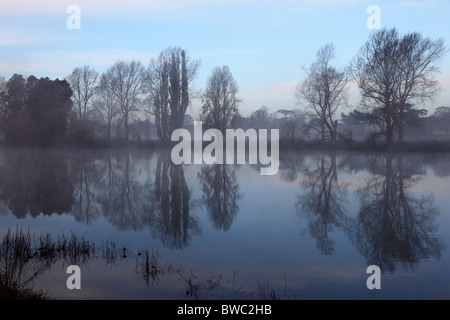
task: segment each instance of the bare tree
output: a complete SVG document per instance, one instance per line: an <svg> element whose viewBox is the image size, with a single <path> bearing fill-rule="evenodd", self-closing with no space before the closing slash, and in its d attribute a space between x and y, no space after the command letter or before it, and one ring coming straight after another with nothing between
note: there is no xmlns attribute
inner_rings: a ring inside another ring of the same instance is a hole
<svg viewBox="0 0 450 320"><path fill-rule="evenodd" d="M238 106L242 100L237 96L238 86L228 66L222 66L213 69L208 79L206 88L202 96L202 102L203 102L201 118L206 124L207 127L216 128L224 132L231 124L231 122L236 112L238 112Z"/></svg>
<svg viewBox="0 0 450 320"><path fill-rule="evenodd" d="M146 89L149 94L147 101L148 113L152 114L155 118L155 124L158 136L161 140L165 141L170 139L169 126L169 116L170 112L169 107L169 76L170 60L167 54L162 51L157 59L152 59L149 66L146 79Z"/></svg>
<svg viewBox="0 0 450 320"><path fill-rule="evenodd" d="M368 108L375 108L380 112L372 113L377 115L381 129L386 136L386 143L391 144L393 139L394 121L394 108L396 87L400 80L400 75L396 58L400 55L398 43L399 43L398 34L395 29L388 30L382 29L370 35L368 40L361 48L352 64L352 74L362 92L362 104Z"/></svg>
<svg viewBox="0 0 450 320"><path fill-rule="evenodd" d="M89 102L95 94L97 90L98 84L98 72L93 69L90 66L86 65L82 67L76 67L68 77L68 81L70 85L73 92L72 98L76 101L74 104L76 108L79 120L83 121L87 120Z"/></svg>
<svg viewBox="0 0 450 320"><path fill-rule="evenodd" d="M135 60L127 61L119 60L112 65L106 72L107 77L111 79L110 83L112 91L119 104L120 112L123 119L125 135L125 140L128 141L129 137L129 121L133 114L139 110L141 101L140 96L143 91L143 82L145 71L140 61Z"/></svg>
<svg viewBox="0 0 450 320"><path fill-rule="evenodd" d="M417 33L410 33L400 38L396 29L388 29L379 30L372 34L367 41L359 51L352 65L352 74L362 92L363 105L373 110L372 114L386 136L386 143L390 145L393 141L394 129L397 125L399 141L403 141L403 128L406 110L412 106L411 102L418 100L422 101L433 98L439 89L438 83L431 77L439 70L435 64L443 57L446 50L442 39L434 41L423 37Z"/></svg>
<svg viewBox="0 0 450 320"><path fill-rule="evenodd" d="M311 111L310 114L319 120L312 123L318 124L321 141L327 140L336 141L337 121L335 117L338 108L346 103L346 88L349 81L346 71L339 71L329 64L335 55L335 49L333 44L327 44L319 49L316 56L317 60L312 64L307 72L307 77L305 81L297 87L297 97L301 100L306 100Z"/></svg>
<svg viewBox="0 0 450 320"><path fill-rule="evenodd" d="M99 89L97 94L97 98L93 104L96 118L101 122L104 127L106 131L106 138L109 143L111 139L111 131L113 127L117 122L120 109L119 102L114 93L114 87L112 83L112 79L108 75L107 73L103 73L100 78Z"/></svg>
<svg viewBox="0 0 450 320"><path fill-rule="evenodd" d="M154 116L157 133L160 139L164 141L170 141L172 131L177 128L182 127L186 110L189 105L191 92L189 86L190 81L194 79L197 74L200 64L200 60L192 60L186 55L186 51L178 47L174 48L170 47L160 53L158 59L152 59L149 66L146 79L146 89L149 94L148 99L148 112Z"/></svg>
<svg viewBox="0 0 450 320"><path fill-rule="evenodd" d="M396 111L397 115L398 141L403 142L405 114L407 108L407 104L417 100L424 101L432 98L438 93L439 89L438 81L433 79L433 75L440 70L435 64L441 60L446 52L443 39L439 39L434 41L429 38L424 38L420 33L414 32L405 35L399 43L400 58L397 58L400 73L401 73L396 92L397 109Z"/></svg>

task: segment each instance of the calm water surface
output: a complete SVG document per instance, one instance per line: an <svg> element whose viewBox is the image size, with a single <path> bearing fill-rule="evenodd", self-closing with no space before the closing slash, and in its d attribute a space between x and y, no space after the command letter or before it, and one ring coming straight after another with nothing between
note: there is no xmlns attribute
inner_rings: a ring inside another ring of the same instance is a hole
<svg viewBox="0 0 450 320"><path fill-rule="evenodd" d="M149 150L124 151L0 149L0 237L20 231L30 234L33 256L25 262L23 274L17 276L20 281L25 281L38 270L31 284L34 290L42 290L55 299L386 299L450 299L450 157L445 154L387 154L315 152L286 153L281 155L279 173L273 176L260 176L258 167L247 165L172 165L169 152ZM81 290L68 290L66 267L73 263L81 268ZM381 290L369 290L366 285L368 265L379 265L381 272Z"/></svg>

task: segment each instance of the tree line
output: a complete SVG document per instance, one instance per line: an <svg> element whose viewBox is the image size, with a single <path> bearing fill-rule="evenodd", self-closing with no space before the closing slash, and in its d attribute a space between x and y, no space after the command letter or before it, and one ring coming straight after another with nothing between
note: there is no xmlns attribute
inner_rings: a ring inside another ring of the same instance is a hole
<svg viewBox="0 0 450 320"><path fill-rule="evenodd" d="M211 71L204 89L197 92L192 89L192 81L197 77L201 61L191 59L186 50L179 47L169 47L164 50L145 67L139 60L118 60L101 74L88 65L77 67L64 80L44 78L26 77L15 73L8 81L0 78L0 131L5 143L13 145L53 145L69 141L80 142L103 140L109 144L113 139L130 140L130 128L140 116L152 120L145 123L163 143L169 143L172 131L180 127L192 125L192 118L186 113L193 97L201 100L200 118L206 128L216 128L223 131L227 128L265 127L280 128L281 138L291 142L304 140L336 142L340 138L344 140L353 140L354 126L370 128L364 133L373 139L383 140L387 144L404 141L407 124L419 123L428 111L414 107L418 103L432 100L439 91L439 83L434 77L439 71L438 64L448 51L442 39L433 40L415 32L400 36L397 29L379 29L371 34L366 42L347 66L341 69L334 67L331 62L335 57L335 46L330 42L317 51L316 60L308 67L304 67L306 79L300 82L295 93L301 108L291 109L281 109L270 115L267 107L263 106L246 117L240 116L239 107L243 101L238 95L239 87L228 66L218 66ZM348 92L352 83L356 84L361 94L360 105L348 114L338 112L343 107L348 107ZM433 116L448 135L450 108L444 106L437 109Z"/></svg>
<svg viewBox="0 0 450 320"><path fill-rule="evenodd" d="M314 120L309 125L319 133L321 140L337 141L337 112L340 106L345 106L347 102L347 92L351 82L356 83L362 98L359 107L353 112L352 116L358 115L360 123L366 123L375 127L374 133L383 136L387 145L392 144L396 137L398 142L404 142L404 135L405 123L410 119L425 115L427 110L414 108L416 103L432 100L439 91L439 83L434 77L439 71L438 64L446 54L447 50L442 39L433 40L423 36L417 32L413 32L400 36L397 29L381 29L371 34L366 42L360 49L349 65L342 70L338 70L330 64L335 55L335 50L333 44L328 44L317 51L317 60L306 70L307 78L297 89L297 97L307 103L309 113Z"/></svg>

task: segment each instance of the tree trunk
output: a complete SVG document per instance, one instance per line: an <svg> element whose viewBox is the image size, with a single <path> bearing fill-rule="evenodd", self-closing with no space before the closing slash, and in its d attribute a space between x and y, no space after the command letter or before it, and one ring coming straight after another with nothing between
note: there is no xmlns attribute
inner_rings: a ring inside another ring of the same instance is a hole
<svg viewBox="0 0 450 320"><path fill-rule="evenodd" d="M333 124L332 135L332 142L335 143L337 139L337 130L338 122L336 119Z"/></svg>
<svg viewBox="0 0 450 320"><path fill-rule="evenodd" d="M391 145L392 143L393 134L392 115L391 111L391 106L389 103L386 107L386 129L385 127L386 133L386 143L387 145Z"/></svg>
<svg viewBox="0 0 450 320"><path fill-rule="evenodd" d="M124 118L124 122L125 136L125 141L128 141L129 139L129 127L128 120L128 116L127 114Z"/></svg>
<svg viewBox="0 0 450 320"><path fill-rule="evenodd" d="M398 127L398 140L399 142L403 142L404 138L404 123L403 125L404 112L403 105L401 105L400 108L399 112Z"/></svg>
<svg viewBox="0 0 450 320"><path fill-rule="evenodd" d="M392 140L393 132L392 128L390 124L387 124L386 129L386 143L387 145L391 145L392 144Z"/></svg>

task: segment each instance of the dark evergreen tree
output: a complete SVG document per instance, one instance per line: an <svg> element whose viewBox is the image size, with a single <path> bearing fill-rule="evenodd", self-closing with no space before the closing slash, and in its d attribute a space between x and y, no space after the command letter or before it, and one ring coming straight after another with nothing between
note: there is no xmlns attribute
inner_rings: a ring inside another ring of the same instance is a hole
<svg viewBox="0 0 450 320"><path fill-rule="evenodd" d="M32 75L26 79L22 75L14 74L6 85L6 91L2 93L2 106L0 116L4 133L5 142L10 145L34 145L45 146L52 145L58 140L64 139L67 131L67 127L68 117L72 107L72 102L70 98L72 95L72 91L68 83L64 80L44 78L38 79Z"/></svg>

